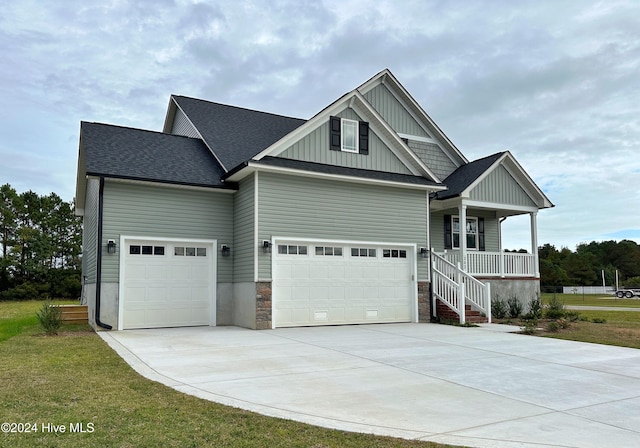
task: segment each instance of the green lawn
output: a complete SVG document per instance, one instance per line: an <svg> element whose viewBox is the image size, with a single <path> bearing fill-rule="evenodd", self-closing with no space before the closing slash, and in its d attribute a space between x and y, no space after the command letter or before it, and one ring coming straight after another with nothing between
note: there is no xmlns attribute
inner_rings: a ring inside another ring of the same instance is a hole
<svg viewBox="0 0 640 448"><path fill-rule="evenodd" d="M0 433L0 447L198 447L202 446L231 447L445 447L443 445L331 430L286 420L267 417L189 396L144 378L135 372L86 325L64 325L59 336L45 336L34 317L42 302L0 302L0 422L34 424L38 431L27 433ZM85 433L69 432L79 427L82 423ZM65 427L65 433L53 433L54 428Z"/></svg>
<svg viewBox="0 0 640 448"><path fill-rule="evenodd" d="M640 298L628 299L619 299L612 295L607 296L599 295L566 294L542 293L541 298L542 302L546 304L554 296L555 296L566 305L592 306L613 307L629 307L640 308Z"/></svg>

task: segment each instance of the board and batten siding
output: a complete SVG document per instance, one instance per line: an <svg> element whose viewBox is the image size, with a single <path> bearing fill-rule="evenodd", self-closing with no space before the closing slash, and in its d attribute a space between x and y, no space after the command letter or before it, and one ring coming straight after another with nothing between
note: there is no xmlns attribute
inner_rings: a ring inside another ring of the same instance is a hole
<svg viewBox="0 0 640 448"><path fill-rule="evenodd" d="M484 218L485 232L485 251L490 252L499 252L499 234L498 229L499 223L494 211L488 210L467 209L467 217L473 217ZM444 252L444 215L458 215L458 208L443 211L433 212L431 216L431 244L433 249L437 252Z"/></svg>
<svg viewBox="0 0 640 448"><path fill-rule="evenodd" d="M536 207L535 203L529 196L520 186L511 175L502 165L493 171L474 188L470 192L470 199L501 204L506 204L520 206Z"/></svg>
<svg viewBox="0 0 640 448"><path fill-rule="evenodd" d="M103 238L103 247L110 238L119 242L120 235L174 239L204 239L217 240L218 244L231 244L233 240L233 195L229 193L170 187L106 181L104 191ZM108 254L104 250L103 257L102 277L103 282L119 282L119 251L125 249L118 247L118 254ZM232 281L233 257L222 257L218 247L214 249L217 255L218 283Z"/></svg>
<svg viewBox="0 0 640 448"><path fill-rule="evenodd" d="M330 151L329 132L329 125L328 121L281 153L278 157L347 167L406 174L412 173L383 142L375 133L371 127L369 131L369 154L365 155L341 151ZM356 120L362 120L352 109L346 109L336 116Z"/></svg>
<svg viewBox="0 0 640 448"><path fill-rule="evenodd" d="M99 179L89 178L87 182L83 223L82 256L82 273L86 283L96 283L97 277L97 249L98 227L99 182Z"/></svg>
<svg viewBox="0 0 640 448"><path fill-rule="evenodd" d="M385 120L396 132L423 137L431 137L389 90L384 84L380 84L368 92L364 95L367 100Z"/></svg>
<svg viewBox="0 0 640 448"><path fill-rule="evenodd" d="M171 134L185 136L193 138L201 138L197 131L188 119L181 109L177 108L172 127Z"/></svg>
<svg viewBox="0 0 640 448"><path fill-rule="evenodd" d="M254 200L255 197L254 190L255 183L254 174L247 177L240 182L238 191L234 196L234 244L232 248L233 252L234 282L254 282L254 261L256 252L255 225Z"/></svg>
<svg viewBox="0 0 640 448"><path fill-rule="evenodd" d="M427 221L427 199L425 191L345 182L340 181L271 173L260 173L258 180L258 193L259 221L258 240L285 237L336 240L345 240L416 244L417 248L426 246ZM271 257L259 257L259 278L271 279ZM418 280L428 280L428 260L417 257Z"/></svg>

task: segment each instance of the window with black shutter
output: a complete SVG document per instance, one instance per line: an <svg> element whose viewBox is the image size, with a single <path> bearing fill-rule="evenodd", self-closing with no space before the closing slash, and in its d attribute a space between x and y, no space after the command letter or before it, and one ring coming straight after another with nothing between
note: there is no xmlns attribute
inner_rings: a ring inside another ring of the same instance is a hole
<svg viewBox="0 0 640 448"><path fill-rule="evenodd" d="M356 153L364 155L369 155L369 123L367 122L347 119L331 116L329 123L329 136L330 150Z"/></svg>

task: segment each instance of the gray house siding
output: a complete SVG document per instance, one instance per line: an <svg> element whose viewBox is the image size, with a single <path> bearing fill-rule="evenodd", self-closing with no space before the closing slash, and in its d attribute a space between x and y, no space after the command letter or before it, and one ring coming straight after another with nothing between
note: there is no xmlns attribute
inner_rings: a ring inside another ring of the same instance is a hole
<svg viewBox="0 0 640 448"><path fill-rule="evenodd" d="M82 258L82 274L86 283L95 283L97 279L96 275L97 253L98 221L99 179L89 179L87 182L85 204L85 208L83 220L83 235Z"/></svg>
<svg viewBox="0 0 640 448"><path fill-rule="evenodd" d="M251 175L241 181L238 192L234 195L234 239L233 252L234 282L254 282L254 270L255 248L256 240L254 236L255 217L254 208L254 190L255 186L254 175Z"/></svg>
<svg viewBox="0 0 640 448"><path fill-rule="evenodd" d="M348 167L407 174L412 174L409 170L381 140L370 128L369 139L369 155L364 155L330 150L329 139L329 126L327 122L281 153L279 157ZM337 115L343 118L362 120L352 109L348 109Z"/></svg>
<svg viewBox="0 0 640 448"><path fill-rule="evenodd" d="M177 135L185 136L194 138L198 138L200 137L197 131L189 121L185 114L178 108L175 115L171 133Z"/></svg>
<svg viewBox="0 0 640 448"><path fill-rule="evenodd" d="M475 217L484 218L485 232L485 251L490 252L499 252L499 236L498 229L499 223L495 211L489 210L467 209L467 217ZM432 212L431 217L431 243L432 247L436 252L440 252L444 251L444 215L458 215L458 208L442 211Z"/></svg>
<svg viewBox="0 0 640 448"><path fill-rule="evenodd" d="M501 204L534 207L538 208L525 191L520 186L511 175L503 166L499 166L486 177L481 183L471 190L470 195L470 199Z"/></svg>
<svg viewBox="0 0 640 448"><path fill-rule="evenodd" d="M426 246L426 229L427 199L424 191L343 182L330 180L270 173L259 173L259 219L258 240L269 239L273 237L290 237L383 242L413 243L420 247ZM271 257L259 257L259 277L266 280L271 278ZM426 259L418 258L418 280L428 280L428 263Z"/></svg>
<svg viewBox="0 0 640 448"><path fill-rule="evenodd" d="M396 132L424 137L430 137L427 133L396 98L392 94L385 85L380 84L368 92L364 95L367 100Z"/></svg>
<svg viewBox="0 0 640 448"><path fill-rule="evenodd" d="M441 180L443 180L458 168L445 154L437 144L433 143L423 142L410 139L408 141L408 145L416 154L433 172Z"/></svg>
<svg viewBox="0 0 640 448"><path fill-rule="evenodd" d="M233 194L226 193L106 181L104 190L103 247L109 238L119 241L120 235L171 238L216 239L219 244L226 243L231 245L233 238ZM102 281L115 283L119 282L119 254L109 254L103 253ZM233 257L222 257L220 251L216 248L217 255L218 283L232 282Z"/></svg>

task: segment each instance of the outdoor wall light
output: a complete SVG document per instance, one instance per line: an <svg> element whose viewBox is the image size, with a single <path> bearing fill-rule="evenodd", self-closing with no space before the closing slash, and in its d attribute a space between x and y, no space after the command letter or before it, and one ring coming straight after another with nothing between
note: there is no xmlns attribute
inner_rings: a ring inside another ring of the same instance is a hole
<svg viewBox="0 0 640 448"><path fill-rule="evenodd" d="M222 244L220 247L222 257L223 256L229 256L231 252L231 247L226 244Z"/></svg>
<svg viewBox="0 0 640 448"><path fill-rule="evenodd" d="M421 247L420 250L420 257L423 258L428 258L429 254L429 252L427 248L425 247Z"/></svg>
<svg viewBox="0 0 640 448"><path fill-rule="evenodd" d="M116 244L114 240L108 240L107 245L107 252L110 254L115 254L116 252Z"/></svg>
<svg viewBox="0 0 640 448"><path fill-rule="evenodd" d="M263 240L262 245L263 253L271 253L272 242L271 244L271 242L267 240Z"/></svg>

